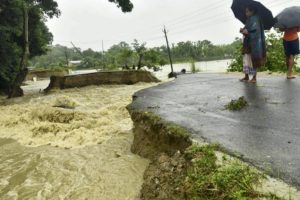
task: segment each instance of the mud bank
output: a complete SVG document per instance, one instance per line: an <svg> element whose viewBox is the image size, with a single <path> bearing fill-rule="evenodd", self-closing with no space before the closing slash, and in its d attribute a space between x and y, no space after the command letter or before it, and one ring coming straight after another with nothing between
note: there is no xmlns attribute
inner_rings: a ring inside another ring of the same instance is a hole
<svg viewBox="0 0 300 200"><path fill-rule="evenodd" d="M157 158L157 153L164 153L171 156L178 151L183 151L193 143L190 139L188 131L174 124L168 123L162 120L157 116L149 112L132 111L129 106L128 109L134 124L134 140L133 144L131 148L132 152L133 152L146 158L153 159Z"/></svg>
<svg viewBox="0 0 300 200"><path fill-rule="evenodd" d="M132 152L146 158L150 159L151 161L144 174L144 181L141 192L140 199L177 199L179 200L184 199L182 188L180 188L178 184L184 179L184 175L187 167L186 162L183 156L183 152L193 143L190 139L189 134L186 130L174 124L168 123L162 120L161 118L150 112L136 111L129 105L127 109L131 116L131 118L134 124L134 130L133 128L134 138L131 148Z"/></svg>
<svg viewBox="0 0 300 200"><path fill-rule="evenodd" d="M96 85L117 84L124 84L131 85L140 82L148 83L155 82L161 82L148 71L108 71L106 72L98 72L86 74L73 75L63 76L52 76L50 79L50 85L44 90L47 92L54 88L63 89L81 87L92 85Z"/></svg>
<svg viewBox="0 0 300 200"><path fill-rule="evenodd" d="M132 152L146 158L150 159L150 163L144 174L144 181L141 192L140 198L144 200L157 199L161 200L166 199L173 199L177 200L188 199L289 199L300 199L300 193L294 188L286 184L281 181L267 176L253 167L241 161L222 152L222 148L220 148L216 145L210 145L193 141L189 131L183 128L165 121L158 116L150 112L135 110L130 104L127 108L134 124L134 140L131 148Z"/></svg>

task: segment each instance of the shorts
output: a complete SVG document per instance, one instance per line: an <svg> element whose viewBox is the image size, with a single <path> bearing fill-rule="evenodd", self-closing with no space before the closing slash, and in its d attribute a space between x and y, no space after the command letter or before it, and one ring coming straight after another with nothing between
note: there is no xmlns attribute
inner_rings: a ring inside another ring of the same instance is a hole
<svg viewBox="0 0 300 200"><path fill-rule="evenodd" d="M285 41L284 39L283 43L286 57L287 56L294 55L296 55L300 53L299 46L299 39L295 39L297 40L289 41Z"/></svg>

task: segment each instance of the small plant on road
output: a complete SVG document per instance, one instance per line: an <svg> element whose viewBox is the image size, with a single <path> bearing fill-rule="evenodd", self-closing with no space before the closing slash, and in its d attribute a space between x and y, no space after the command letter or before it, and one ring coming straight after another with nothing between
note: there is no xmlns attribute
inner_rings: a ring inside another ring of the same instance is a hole
<svg viewBox="0 0 300 200"><path fill-rule="evenodd" d="M240 97L239 99L235 100L233 100L224 107L227 109L233 111L239 111L248 105L248 104L244 96Z"/></svg>

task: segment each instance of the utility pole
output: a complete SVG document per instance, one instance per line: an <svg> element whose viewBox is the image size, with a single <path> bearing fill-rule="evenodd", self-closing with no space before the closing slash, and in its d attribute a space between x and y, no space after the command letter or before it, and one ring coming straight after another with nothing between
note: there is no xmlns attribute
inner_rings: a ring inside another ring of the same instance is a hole
<svg viewBox="0 0 300 200"><path fill-rule="evenodd" d="M71 44L75 49L77 52L78 53L84 58L84 56L79 49L79 48L76 47L73 43L72 41Z"/></svg>
<svg viewBox="0 0 300 200"><path fill-rule="evenodd" d="M102 65L103 63L102 69L105 69L106 67L105 60L105 56L104 53L105 55L104 48L104 42L102 39Z"/></svg>
<svg viewBox="0 0 300 200"><path fill-rule="evenodd" d="M64 51L66 62L66 66L69 67L69 62L68 51L66 50L68 50L66 46L64 49Z"/></svg>
<svg viewBox="0 0 300 200"><path fill-rule="evenodd" d="M104 41L102 39L102 53L104 56Z"/></svg>
<svg viewBox="0 0 300 200"><path fill-rule="evenodd" d="M173 65L171 55L170 46L169 48L169 43L167 35L167 32L165 26L164 27L163 32L165 35L167 46L168 54L170 62L171 68L171 73L168 74L169 78L176 77L176 75L173 70Z"/></svg>

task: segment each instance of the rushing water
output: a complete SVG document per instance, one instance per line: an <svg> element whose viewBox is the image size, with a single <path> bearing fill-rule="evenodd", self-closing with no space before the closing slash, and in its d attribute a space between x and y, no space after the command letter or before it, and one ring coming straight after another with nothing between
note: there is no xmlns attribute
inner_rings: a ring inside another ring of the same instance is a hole
<svg viewBox="0 0 300 200"><path fill-rule="evenodd" d="M195 67L199 72L208 73L220 73L227 72L228 67L230 64L232 60L228 59L224 60L208 61L195 62ZM154 73L158 78L162 80L166 80L168 76L168 75L171 71L171 67L170 65L166 65L160 68L162 69ZM179 72L183 69L185 69L188 74L191 70L191 63L181 63L177 64L173 64L173 68L174 72ZM91 69L92 70L84 70L70 71L70 74L81 74L97 72L96 68L95 70ZM146 67L143 69L148 70Z"/></svg>
<svg viewBox="0 0 300 200"><path fill-rule="evenodd" d="M203 73L220 73L226 72L228 67L231 62L231 60L219 60L217 61L208 61L196 62L195 65L196 70ZM163 80L166 79L167 75L171 72L171 67L170 65L166 65L162 67L160 71L156 72L154 72L157 77ZM181 72L182 69L185 69L187 73L191 72L191 63L180 63L178 64L174 64L173 67L173 71L176 72Z"/></svg>
<svg viewBox="0 0 300 200"><path fill-rule="evenodd" d="M117 86L93 86L77 89L71 89L60 91L56 91L48 95L38 93L49 85L49 79L44 81L32 82L22 88L25 90L25 97L11 100L0 99L0 199L77 199L126 200L138 199L140 188L142 184L144 171L148 164L147 160L131 153L130 148L133 139L132 128L132 122L125 107L131 102L131 97L134 92L147 87L153 86L155 84L138 84L130 86L121 85ZM217 61L196 63L196 68L203 72L225 72L230 60ZM156 74L159 78L165 80L171 68L166 66ZM190 70L190 64L174 64L174 71L178 73L182 69ZM95 72L95 69L85 71L76 71L72 74ZM61 106L73 107L74 109L61 108Z"/></svg>
<svg viewBox="0 0 300 200"><path fill-rule="evenodd" d="M0 199L109 199L137 199L142 181L143 172L149 162L130 153L131 136L125 134L111 139L100 145L96 145L70 150L48 146L43 146L32 148L23 146L12 140L8 140L4 139L0 140L1 149L0 156Z"/></svg>
<svg viewBox="0 0 300 200"><path fill-rule="evenodd" d="M0 199L108 199L121 200L138 198L143 179L143 173L148 164L147 160L131 153L130 148L133 139L132 128L132 123L125 107L130 103L132 93L154 84L140 84L129 86L92 86L79 89L72 89L55 92L46 96L39 94L30 95L46 84L45 82L39 82L25 87L25 92L31 94L26 97L12 100L1 100L0 105ZM55 107L61 105L72 105L75 109Z"/></svg>

